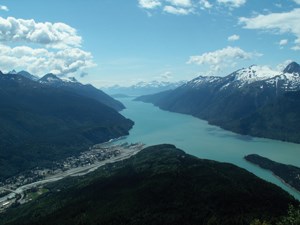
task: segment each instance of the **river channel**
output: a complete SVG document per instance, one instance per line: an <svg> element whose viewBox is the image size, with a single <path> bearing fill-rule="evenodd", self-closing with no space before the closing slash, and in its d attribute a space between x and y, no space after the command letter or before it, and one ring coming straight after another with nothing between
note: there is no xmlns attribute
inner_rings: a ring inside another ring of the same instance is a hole
<svg viewBox="0 0 300 225"><path fill-rule="evenodd" d="M275 161L300 167L300 144L291 143L261 138L257 138L239 135L208 124L207 122L191 116L164 111L150 104L134 101L130 98L121 98L119 99L127 108L121 112L124 116L132 120L136 123L125 141L134 143L141 142L148 146L151 145L166 143L174 144L179 148L190 154L200 158L232 163L240 167L244 168L262 178L279 186L300 200L300 193L284 184L270 172L262 169L257 166L251 164L242 158L246 155L255 153Z"/></svg>

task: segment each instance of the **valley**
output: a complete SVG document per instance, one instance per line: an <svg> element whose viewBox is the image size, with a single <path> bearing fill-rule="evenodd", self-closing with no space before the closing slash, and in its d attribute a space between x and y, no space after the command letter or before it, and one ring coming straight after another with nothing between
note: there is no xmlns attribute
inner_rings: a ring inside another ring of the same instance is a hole
<svg viewBox="0 0 300 225"><path fill-rule="evenodd" d="M300 0L275 1L245 0L182 0L82 1L42 0L11 1L3 0L0 6L0 225L300 225L300 25Z"/></svg>
<svg viewBox="0 0 300 225"><path fill-rule="evenodd" d="M77 157L70 157L63 161L55 163L51 169L43 168L38 168L27 172L16 177L12 177L3 182L0 183L0 193L3 197L0 197L0 213L13 205L19 204L23 204L31 200L30 196L26 195L26 192L39 192L44 185L72 176L82 176L94 171L104 165L127 159L136 154L144 147L142 143L132 144L124 143L116 145L115 145L113 141L95 145L85 152L83 152Z"/></svg>
<svg viewBox="0 0 300 225"><path fill-rule="evenodd" d="M297 206L298 202L281 189L270 183L263 181L245 170L231 164L201 159L190 155L170 144L162 144L148 147L129 158L112 164L106 164L94 172L81 177L71 177L45 186L47 192L31 202L9 210L5 213L0 215L0 224L31 224L58 224L62 225L67 224L122 224L185 224L189 225L200 224L211 224L212 220L215 224L230 225L250 224L254 219L262 219L270 221L275 221L285 214L289 205Z"/></svg>
<svg viewBox="0 0 300 225"><path fill-rule="evenodd" d="M165 111L146 103L133 101L133 98L119 98L127 108L121 112L124 116L135 121L135 125L130 131L128 136L122 141L126 141L130 143L142 142L148 146L163 143L171 143L188 152L187 153L201 158L215 160L221 162L229 162L246 169L261 178L273 183L287 191L298 199L300 199L300 193L294 189L284 184L270 172L262 169L246 161L243 157L250 154L258 154L271 159L275 161L300 167L300 145L298 144L248 136L234 133L209 124L205 121L192 116Z"/></svg>

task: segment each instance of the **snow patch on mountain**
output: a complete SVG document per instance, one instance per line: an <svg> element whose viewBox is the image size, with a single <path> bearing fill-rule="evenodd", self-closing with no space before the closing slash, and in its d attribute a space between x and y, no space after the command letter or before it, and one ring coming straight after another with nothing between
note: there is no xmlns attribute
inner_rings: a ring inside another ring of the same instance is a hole
<svg viewBox="0 0 300 225"><path fill-rule="evenodd" d="M186 83L186 81L172 82L154 80L148 82L142 81L135 84L131 86L123 86L115 85L110 87L106 87L102 88L104 91L108 93L113 95L118 94L123 94L131 96L138 96L143 95L152 94L172 89L174 89Z"/></svg>
<svg viewBox="0 0 300 225"><path fill-rule="evenodd" d="M187 83L186 85L192 88L198 88L204 85L208 85L215 84L218 82L223 86L219 89L224 89L232 87L241 88L247 85L251 84L255 82L262 82L266 84L274 87L283 89L287 91L300 90L300 67L297 63L293 62L282 71L278 71L274 70L267 66L261 66L253 65L249 67L238 70L224 77L208 76L200 76ZM261 89L265 86L261 85Z"/></svg>
<svg viewBox="0 0 300 225"><path fill-rule="evenodd" d="M200 87L200 86L204 84L204 85L206 84L213 83L222 79L221 77L213 76L198 76L198 77L185 84L184 86L188 86L194 88Z"/></svg>
<svg viewBox="0 0 300 225"><path fill-rule="evenodd" d="M273 70L272 69L266 66L262 66L252 65L252 66L240 70L236 72L235 80L245 83L251 83L256 81L265 80L271 78L280 74L282 72Z"/></svg>

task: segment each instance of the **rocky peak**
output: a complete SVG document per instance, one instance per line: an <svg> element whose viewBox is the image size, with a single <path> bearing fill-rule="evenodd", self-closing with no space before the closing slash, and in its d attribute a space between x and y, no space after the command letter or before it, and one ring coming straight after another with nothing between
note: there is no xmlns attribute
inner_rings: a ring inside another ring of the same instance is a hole
<svg viewBox="0 0 300 225"><path fill-rule="evenodd" d="M284 73L288 73L293 74L291 73L296 73L300 74L300 65L298 63L294 62L293 62L288 65L286 67L283 71Z"/></svg>

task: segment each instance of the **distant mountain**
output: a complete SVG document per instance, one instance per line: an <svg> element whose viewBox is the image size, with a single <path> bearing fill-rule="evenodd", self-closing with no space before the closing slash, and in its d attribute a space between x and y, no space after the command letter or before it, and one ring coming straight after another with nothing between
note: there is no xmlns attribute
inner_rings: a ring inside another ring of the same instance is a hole
<svg viewBox="0 0 300 225"><path fill-rule="evenodd" d="M51 74L47 74L38 80L39 83L53 87L58 88L75 93L79 95L80 95L91 98L100 102L118 111L119 111L125 108L125 106L120 102L111 97L102 91L89 84L84 85L77 81L74 77L68 78L61 78L55 75L50 73Z"/></svg>
<svg viewBox="0 0 300 225"><path fill-rule="evenodd" d="M86 149L91 145L105 141L128 134L128 130L132 127L133 122L125 118L113 109L93 99L66 90L62 88L57 88L38 82L29 79L19 74L4 74L0 72L0 175L0 179L37 166L49 166L53 160L58 160Z"/></svg>
<svg viewBox="0 0 300 225"><path fill-rule="evenodd" d="M21 71L16 74L18 74L31 80L36 81L40 78L38 77L33 75L26 71Z"/></svg>
<svg viewBox="0 0 300 225"><path fill-rule="evenodd" d="M20 225L35 224L51 225L56 224L65 225L70 224L74 225L87 224L91 225L102 224L110 225L115 224L133 225L137 224L152 225L189 225L202 224L209 225L213 224L234 225L250 224L255 218L274 222L287 212L289 204L297 206L298 202L295 199L278 187L257 177L245 170L231 164L199 159L185 153L174 146L165 144L146 148L133 157L124 161L106 165L94 172L83 177L74 177L45 186L49 191L35 200L26 204L10 210L0 215L0 224Z"/></svg>
<svg viewBox="0 0 300 225"><path fill-rule="evenodd" d="M294 62L286 67L283 72L274 71L266 67L254 66L236 71L229 75L224 77L210 77L200 76L192 80L172 91L147 96L143 96L137 99L139 100L153 103L163 109L192 115L208 121L212 124L243 134L277 139L295 142L300 142L300 130L297 125L300 120L300 115L297 110L300 106L300 101L292 96L296 95L300 89L300 80L299 65Z"/></svg>
<svg viewBox="0 0 300 225"><path fill-rule="evenodd" d="M138 96L152 94L168 90L174 89L180 86L185 83L185 81L173 82L153 81L149 82L140 82L134 85L127 87L125 87L117 85L103 88L106 92L112 95L121 94L123 94L131 96Z"/></svg>

